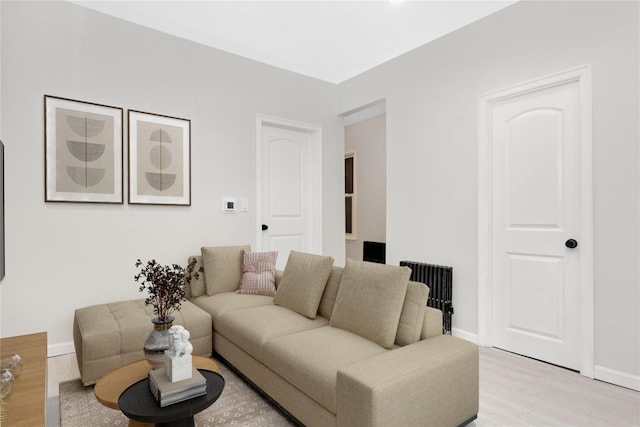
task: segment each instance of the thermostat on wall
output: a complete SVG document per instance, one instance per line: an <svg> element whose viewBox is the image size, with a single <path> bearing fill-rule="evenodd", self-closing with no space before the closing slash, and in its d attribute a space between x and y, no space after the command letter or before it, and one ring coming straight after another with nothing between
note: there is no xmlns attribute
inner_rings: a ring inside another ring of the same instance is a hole
<svg viewBox="0 0 640 427"><path fill-rule="evenodd" d="M222 203L222 211L225 213L235 213L237 210L237 203L235 198L223 198Z"/></svg>

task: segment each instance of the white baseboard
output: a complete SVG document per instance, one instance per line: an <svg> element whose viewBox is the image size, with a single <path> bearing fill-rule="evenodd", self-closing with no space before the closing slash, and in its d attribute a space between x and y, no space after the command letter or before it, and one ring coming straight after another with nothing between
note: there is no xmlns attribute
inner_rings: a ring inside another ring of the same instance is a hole
<svg viewBox="0 0 640 427"><path fill-rule="evenodd" d="M53 357L76 352L73 341L61 343L49 345L47 350L48 352L48 357Z"/></svg>
<svg viewBox="0 0 640 427"><path fill-rule="evenodd" d="M477 345L478 343L478 334L469 332L467 331L456 328L452 328L452 335L471 342Z"/></svg>
<svg viewBox="0 0 640 427"><path fill-rule="evenodd" d="M594 378L603 381L624 387L638 391L640 391L640 376L622 372L601 366L594 366Z"/></svg>

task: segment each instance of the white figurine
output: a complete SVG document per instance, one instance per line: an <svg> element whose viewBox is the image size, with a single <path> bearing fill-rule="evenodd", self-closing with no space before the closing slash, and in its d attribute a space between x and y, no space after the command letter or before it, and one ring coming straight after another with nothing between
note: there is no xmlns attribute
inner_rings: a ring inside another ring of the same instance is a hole
<svg viewBox="0 0 640 427"><path fill-rule="evenodd" d="M175 382L190 378L192 377L192 354L193 348L189 340L190 334L183 326L175 325L169 329L170 338L169 343L169 348L165 353L165 364L168 377L171 382Z"/></svg>

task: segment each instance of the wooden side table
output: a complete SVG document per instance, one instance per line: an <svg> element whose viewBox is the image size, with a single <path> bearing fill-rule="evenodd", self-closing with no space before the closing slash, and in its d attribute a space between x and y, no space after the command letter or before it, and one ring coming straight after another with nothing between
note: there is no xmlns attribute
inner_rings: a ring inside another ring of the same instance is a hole
<svg viewBox="0 0 640 427"><path fill-rule="evenodd" d="M118 403L119 397L128 387L137 382L148 377L150 366L145 359L141 359L118 368L108 373L97 381L94 388L94 392L97 400L105 406L113 409L120 410ZM218 364L212 359L204 356L192 355L192 364L197 368L218 372ZM130 419L129 424L130 427L144 427L153 426L153 424L138 422Z"/></svg>
<svg viewBox="0 0 640 427"><path fill-rule="evenodd" d="M22 427L45 426L46 414L47 351L47 332L31 334L0 339L0 353L5 357L14 353L19 354L23 362L23 366L13 385L12 391L3 402L3 407L7 409L2 424L14 427Z"/></svg>

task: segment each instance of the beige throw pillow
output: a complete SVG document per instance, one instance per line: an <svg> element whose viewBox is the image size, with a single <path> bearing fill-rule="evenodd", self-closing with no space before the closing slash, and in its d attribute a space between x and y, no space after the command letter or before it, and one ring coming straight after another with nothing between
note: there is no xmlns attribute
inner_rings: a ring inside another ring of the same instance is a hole
<svg viewBox="0 0 640 427"><path fill-rule="evenodd" d="M392 348L394 343L411 271L408 267L402 267L366 262L347 260L343 273L334 308L330 321L331 326L346 330L368 339L386 348Z"/></svg>
<svg viewBox="0 0 640 427"><path fill-rule="evenodd" d="M207 295L214 295L219 293L236 291L240 286L242 275L242 255L241 251L251 251L250 245L244 246L210 247L202 247L201 251Z"/></svg>
<svg viewBox="0 0 640 427"><path fill-rule="evenodd" d="M333 257L291 251L276 292L273 303L285 307L309 318L314 319L317 313L319 304L334 262Z"/></svg>
<svg viewBox="0 0 640 427"><path fill-rule="evenodd" d="M242 269L243 273L240 287L237 293L246 294L272 296L275 294L276 290L275 284L277 251L263 252L254 252L242 251L243 260Z"/></svg>
<svg viewBox="0 0 640 427"><path fill-rule="evenodd" d="M429 294L429 289L427 285L423 283L413 281L409 281L396 335L395 343L402 346L411 344L419 341L424 320L424 315L426 308L427 299Z"/></svg>

